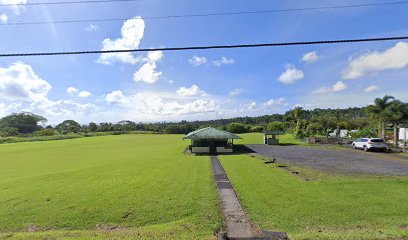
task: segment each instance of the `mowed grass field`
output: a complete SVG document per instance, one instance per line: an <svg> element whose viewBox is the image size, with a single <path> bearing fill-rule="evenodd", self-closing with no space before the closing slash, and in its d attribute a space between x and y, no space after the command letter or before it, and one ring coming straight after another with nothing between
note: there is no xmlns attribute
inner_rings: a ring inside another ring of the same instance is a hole
<svg viewBox="0 0 408 240"><path fill-rule="evenodd" d="M239 136L243 139L234 140L235 145L236 144L263 144L263 137L264 137L263 133L247 133L243 134L239 134ZM298 139L292 134L284 134L286 135L282 135L278 136L281 144L291 144L302 145L306 144L306 142Z"/></svg>
<svg viewBox="0 0 408 240"><path fill-rule="evenodd" d="M331 176L327 174L309 169L299 168L294 169L300 171L300 175L291 174L290 172L279 167L279 164L264 164L264 160L246 155L225 155L219 157L223 166L252 222L264 229L288 232L291 239L365 239L369 240L376 239L408 239L408 233L408 178L400 177L368 176L349 176L341 175ZM256 138L246 138L250 143Z"/></svg>
<svg viewBox="0 0 408 240"><path fill-rule="evenodd" d="M189 156L182 153L188 143L181 140L181 135L142 135L107 136L42 142L6 144L0 146L0 238L23 239L101 239L105 238L122 239L215 239L214 233L223 225L218 205L218 198L212 177L209 159L205 156Z"/></svg>

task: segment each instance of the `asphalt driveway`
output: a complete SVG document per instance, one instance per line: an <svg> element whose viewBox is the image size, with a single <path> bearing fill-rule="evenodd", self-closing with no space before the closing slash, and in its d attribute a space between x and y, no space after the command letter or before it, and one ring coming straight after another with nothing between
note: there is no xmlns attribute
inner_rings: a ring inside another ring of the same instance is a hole
<svg viewBox="0 0 408 240"><path fill-rule="evenodd" d="M397 157L395 154L387 153L368 153L358 150L337 147L315 146L307 146L291 145L287 146L249 145L245 146L260 155L271 158L276 158L278 162L290 165L313 168L329 172L350 173L363 173L400 176L408 176L408 160Z"/></svg>

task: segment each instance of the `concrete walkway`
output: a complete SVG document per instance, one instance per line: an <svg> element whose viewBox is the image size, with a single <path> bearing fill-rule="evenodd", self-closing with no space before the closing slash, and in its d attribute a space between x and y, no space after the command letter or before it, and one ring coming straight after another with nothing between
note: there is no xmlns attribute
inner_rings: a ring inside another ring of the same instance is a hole
<svg viewBox="0 0 408 240"><path fill-rule="evenodd" d="M251 228L250 222L249 222L233 188L220 162L216 156L211 156L211 163L214 176L217 186L221 202L221 206L225 217L227 234L227 239L253 239L255 236Z"/></svg>

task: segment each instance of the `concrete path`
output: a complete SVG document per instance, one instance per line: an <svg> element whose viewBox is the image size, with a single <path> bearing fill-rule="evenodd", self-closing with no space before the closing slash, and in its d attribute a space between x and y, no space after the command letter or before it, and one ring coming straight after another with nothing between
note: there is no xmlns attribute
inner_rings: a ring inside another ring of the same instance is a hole
<svg viewBox="0 0 408 240"><path fill-rule="evenodd" d="M251 228L250 222L249 222L233 188L220 162L216 156L211 156L211 163L214 176L217 186L221 202L221 206L225 217L227 234L227 239L253 239L255 236Z"/></svg>

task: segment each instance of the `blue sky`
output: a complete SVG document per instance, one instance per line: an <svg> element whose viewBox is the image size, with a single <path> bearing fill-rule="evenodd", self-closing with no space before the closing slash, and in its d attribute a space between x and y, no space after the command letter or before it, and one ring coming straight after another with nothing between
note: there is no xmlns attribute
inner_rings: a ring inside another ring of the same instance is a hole
<svg viewBox="0 0 408 240"><path fill-rule="evenodd" d="M317 108L361 106L371 103L374 98L389 94L408 102L408 42L395 41L348 44L267 48L206 50L125 54L0 58L0 117L15 112L28 111L45 116L52 125L66 119L73 119L82 123L127 120L148 122L209 119L282 113L296 106L301 106L307 109ZM121 49L274 42L356 38L408 35L408 4L359 8L271 13L267 14L165 19L143 19L147 17L159 16L311 7L356 4L356 1L318 1L212 0L200 1L172 0L141 0L136 2L9 7L0 7L0 36L0 53L22 52ZM15 22L54 21L73 19L100 19L105 18L124 18L128 21L13 26L7 25ZM27 3L31 0L0 0L0 3ZM357 3L374 3L380 1L360 1Z"/></svg>

